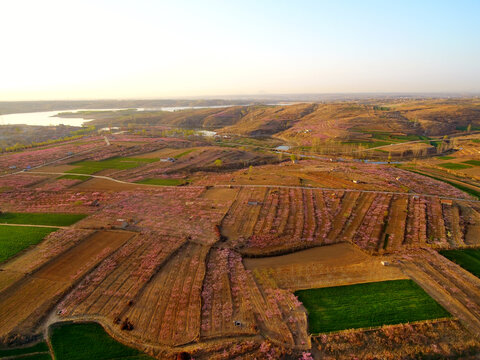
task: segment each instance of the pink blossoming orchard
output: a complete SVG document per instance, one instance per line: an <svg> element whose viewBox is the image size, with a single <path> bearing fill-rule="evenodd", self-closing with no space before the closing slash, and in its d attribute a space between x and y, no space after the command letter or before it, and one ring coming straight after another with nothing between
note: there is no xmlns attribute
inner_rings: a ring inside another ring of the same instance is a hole
<svg viewBox="0 0 480 360"><path fill-rule="evenodd" d="M434 346L443 346L450 355L480 344L471 331L480 330L480 280L438 253L438 249L472 248L480 244L480 203L466 193L446 183L386 165L307 159L294 163L271 152L223 148L201 140L121 134L109 136L109 146L101 136L0 156L0 216L19 213L62 214L83 214L87 217L71 225L61 226L36 245L24 248L0 265L0 338L2 345L17 346L38 340L47 325L66 321L97 322L115 339L161 360L187 356L199 359L257 358L262 359L300 359L345 357L350 345L366 356L376 352L362 343L369 340L389 358L411 355L414 345L426 353L435 352ZM295 291L410 278L454 317L420 322L410 325L393 324L367 331L363 328L332 333L311 332L310 310L296 297ZM341 123L332 128L326 123L311 129L317 133L327 128L339 134L349 128ZM421 333L420 337L399 352L397 344ZM176 187L162 181L166 179L183 179ZM158 185L141 181L155 179ZM313 111L308 105L301 111Z"/></svg>

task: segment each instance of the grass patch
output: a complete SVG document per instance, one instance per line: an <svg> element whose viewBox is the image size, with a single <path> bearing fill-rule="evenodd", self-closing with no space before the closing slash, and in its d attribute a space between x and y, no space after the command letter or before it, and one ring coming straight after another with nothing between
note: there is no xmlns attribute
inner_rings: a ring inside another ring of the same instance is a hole
<svg viewBox="0 0 480 360"><path fill-rule="evenodd" d="M178 179L158 178L152 178L150 179L146 179L138 181L136 183L153 185L166 186L177 186L185 184L187 182L183 179Z"/></svg>
<svg viewBox="0 0 480 360"><path fill-rule="evenodd" d="M414 134L406 135L396 135L388 133L378 132L372 132L372 137L376 139L387 141L401 142L405 142L421 140L428 140L428 137L415 135Z"/></svg>
<svg viewBox="0 0 480 360"><path fill-rule="evenodd" d="M480 249L460 249L456 250L443 250L439 251L441 255L456 263L474 275L480 278Z"/></svg>
<svg viewBox="0 0 480 360"><path fill-rule="evenodd" d="M41 342L29 347L20 348L8 349L0 349L0 357L12 357L17 355L21 355L35 353L47 353L48 357L46 358L51 359L50 355L49 354L49 349L46 343L47 342ZM27 357L27 359L31 359L33 357Z"/></svg>
<svg viewBox="0 0 480 360"><path fill-rule="evenodd" d="M39 243L47 235L52 232L58 230L55 228L47 228L20 226L12 226L0 225L0 263L4 262L19 252L32 245Z"/></svg>
<svg viewBox="0 0 480 360"><path fill-rule="evenodd" d="M51 213L14 213L6 212L0 214L0 223L9 224L19 224L36 225L59 226L69 226L86 217L88 215L82 214L73 214Z"/></svg>
<svg viewBox="0 0 480 360"><path fill-rule="evenodd" d="M197 149L190 149L186 151L176 155L176 156L173 157L176 159L178 159L182 157L187 155L196 150Z"/></svg>
<svg viewBox="0 0 480 360"><path fill-rule="evenodd" d="M109 336L99 324L93 323L79 323L75 324L63 324L58 326L54 326L52 330L51 341L56 360L76 360L93 359L97 360L116 359L152 359L151 357L135 349L126 346L118 342Z"/></svg>
<svg viewBox="0 0 480 360"><path fill-rule="evenodd" d="M341 143L343 144L350 145L360 145L364 147L365 148L372 148L382 146L386 146L392 144L392 142L388 142L379 140L373 141L349 140L351 141L346 141Z"/></svg>
<svg viewBox="0 0 480 360"><path fill-rule="evenodd" d="M455 159L455 157L451 156L439 156L436 158L443 160L448 160Z"/></svg>
<svg viewBox="0 0 480 360"><path fill-rule="evenodd" d="M309 331L314 334L341 330L346 329L371 327L448 317L452 316L412 280L394 280L388 281L315 289L303 290L295 292L309 312Z"/></svg>
<svg viewBox="0 0 480 360"><path fill-rule="evenodd" d="M449 162L445 163L438 164L438 166L448 169L455 170L457 170L471 168L472 166L459 163L447 163Z"/></svg>
<svg viewBox="0 0 480 360"><path fill-rule="evenodd" d="M480 166L480 161L478 160L470 160L466 161L462 162L462 163L471 165L476 166Z"/></svg>
<svg viewBox="0 0 480 360"><path fill-rule="evenodd" d="M62 176L61 176L57 179L66 179L79 180L84 181L90 178L89 176L75 175L64 175Z"/></svg>
<svg viewBox="0 0 480 360"><path fill-rule="evenodd" d="M465 131L467 131L468 127L468 125L464 125L466 126L456 126L456 130ZM471 126L470 131L476 131L480 130L480 127L476 126Z"/></svg>
<svg viewBox="0 0 480 360"><path fill-rule="evenodd" d="M81 161L69 164L77 167L73 169L65 172L70 173L93 174L99 172L106 169L111 169L124 170L138 167L142 165L158 161L160 160L157 158L142 158L117 157L99 161Z"/></svg>

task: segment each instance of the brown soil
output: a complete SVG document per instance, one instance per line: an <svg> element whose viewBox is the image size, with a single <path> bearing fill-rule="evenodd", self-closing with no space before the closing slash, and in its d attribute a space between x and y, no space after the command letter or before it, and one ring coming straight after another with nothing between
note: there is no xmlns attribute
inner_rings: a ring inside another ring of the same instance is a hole
<svg viewBox="0 0 480 360"><path fill-rule="evenodd" d="M340 243L337 244L313 248L311 249L299 251L291 254L279 256L260 258L248 258L244 259L244 263L247 269L252 270L256 268L267 267L274 267L287 265L304 264L308 262L314 262L320 265L329 266L335 266L339 265L343 266L360 263L368 259L368 256L354 246L348 243Z"/></svg>
<svg viewBox="0 0 480 360"><path fill-rule="evenodd" d="M392 202L390 207L390 211L385 233L389 235L387 244L386 249L387 250L397 249L401 247L404 239L405 231L405 227L407 215L408 197L406 196L397 196Z"/></svg>
<svg viewBox="0 0 480 360"><path fill-rule="evenodd" d="M225 188L209 188L203 195L204 198L212 200L228 200L233 201L236 197L239 190L238 188L231 188L233 189Z"/></svg>
<svg viewBox="0 0 480 360"><path fill-rule="evenodd" d="M50 165L39 168L38 171L47 172L56 172L60 173L69 171L75 168L77 166L72 165L68 165L64 164L66 165Z"/></svg>
<svg viewBox="0 0 480 360"><path fill-rule="evenodd" d="M291 290L347 285L368 282L401 279L407 278L389 257L370 256L364 253L354 246L348 243L340 243L301 251L287 255L273 257L253 259L244 259L245 267L252 271L259 282L273 284L279 288ZM386 266L381 264L382 259L387 262Z"/></svg>
<svg viewBox="0 0 480 360"><path fill-rule="evenodd" d="M148 187L148 186L136 184L120 183L106 179L92 178L88 180L72 187L71 190L88 191L125 191Z"/></svg>

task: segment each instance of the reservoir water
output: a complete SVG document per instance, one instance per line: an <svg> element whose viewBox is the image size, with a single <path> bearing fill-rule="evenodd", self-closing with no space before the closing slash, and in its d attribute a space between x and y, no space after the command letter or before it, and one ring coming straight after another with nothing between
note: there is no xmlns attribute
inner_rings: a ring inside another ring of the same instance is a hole
<svg viewBox="0 0 480 360"><path fill-rule="evenodd" d="M83 124L88 125L89 119L80 117L78 118L64 118L56 116L61 112L95 111L103 111L126 110L124 109L75 109L71 110L62 110L39 112L19 113L0 115L0 125L7 125L16 124L48 126L53 125L59 125L61 124L73 126L82 126ZM212 108L218 108L229 107L233 105L224 105L222 106L203 106L181 107L142 108L137 108L137 112L148 111L157 111L162 110L171 112L189 109Z"/></svg>
<svg viewBox="0 0 480 360"><path fill-rule="evenodd" d="M80 126L88 120L83 118L63 118L55 116L61 112L95 111L119 110L121 109L76 109L72 110L61 110L41 112L19 113L0 115L0 125L7 125L16 124L48 126L53 125L59 125L61 124L73 126Z"/></svg>

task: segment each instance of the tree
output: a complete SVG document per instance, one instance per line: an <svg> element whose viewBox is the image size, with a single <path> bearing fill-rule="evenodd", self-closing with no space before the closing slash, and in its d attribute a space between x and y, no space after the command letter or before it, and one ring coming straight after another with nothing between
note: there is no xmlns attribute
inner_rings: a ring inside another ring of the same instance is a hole
<svg viewBox="0 0 480 360"><path fill-rule="evenodd" d="M296 157L293 153L292 155L291 153L290 158L293 164L294 163L296 162Z"/></svg>
<svg viewBox="0 0 480 360"><path fill-rule="evenodd" d="M222 166L222 160L220 159L218 159L214 161L215 166L219 167Z"/></svg>

